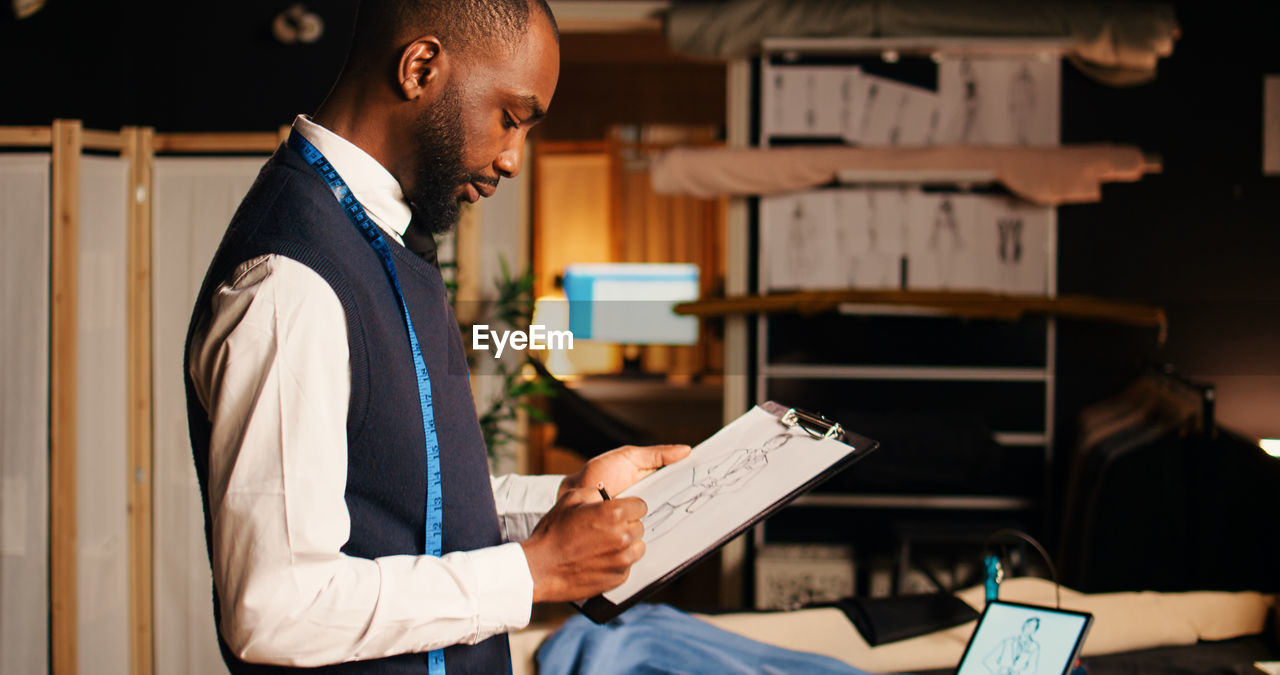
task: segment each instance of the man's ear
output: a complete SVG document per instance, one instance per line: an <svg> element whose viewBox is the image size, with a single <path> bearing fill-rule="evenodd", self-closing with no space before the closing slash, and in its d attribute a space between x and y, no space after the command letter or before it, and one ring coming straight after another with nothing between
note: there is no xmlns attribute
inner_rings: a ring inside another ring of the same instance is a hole
<svg viewBox="0 0 1280 675"><path fill-rule="evenodd" d="M424 96L433 99L442 91L450 75L450 60L442 48L440 40L434 36L423 36L413 41L402 51L397 70L398 89L405 100L415 100Z"/></svg>

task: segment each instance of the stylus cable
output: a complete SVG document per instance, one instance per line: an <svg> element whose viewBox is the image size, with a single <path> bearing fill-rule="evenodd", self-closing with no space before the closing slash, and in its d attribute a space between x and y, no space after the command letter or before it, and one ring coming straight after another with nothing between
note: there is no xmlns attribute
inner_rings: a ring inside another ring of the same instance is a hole
<svg viewBox="0 0 1280 675"><path fill-rule="evenodd" d="M1003 537L1015 537L1024 541L1036 549L1047 566L1055 586L1056 607L1061 610L1061 586L1053 563L1048 553L1038 541L1024 532L1014 529L1008 528L995 531L987 537L984 543L984 550L990 551L994 541ZM988 571L986 575L991 576L992 572ZM997 578L994 583L1000 583Z"/></svg>

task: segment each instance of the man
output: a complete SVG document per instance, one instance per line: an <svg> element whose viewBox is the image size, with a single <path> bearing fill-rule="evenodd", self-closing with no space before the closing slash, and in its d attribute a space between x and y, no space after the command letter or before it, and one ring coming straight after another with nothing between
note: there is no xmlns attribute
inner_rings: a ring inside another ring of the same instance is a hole
<svg viewBox="0 0 1280 675"><path fill-rule="evenodd" d="M490 477L455 320L447 304L430 237L456 222L459 200L475 201L518 172L524 138L549 105L558 78L558 38L553 18L543 0L385 0L360 6L350 56L332 92L313 119L298 117L291 138L268 162L236 214L213 260L194 310L186 354L189 425L205 506L220 644L229 669L237 673L324 666L329 672L496 673L510 668L505 632L527 625L532 603L586 598L620 584L643 551L643 502L633 499L603 500L595 485L615 493L688 452L688 447L619 448L568 477Z"/></svg>

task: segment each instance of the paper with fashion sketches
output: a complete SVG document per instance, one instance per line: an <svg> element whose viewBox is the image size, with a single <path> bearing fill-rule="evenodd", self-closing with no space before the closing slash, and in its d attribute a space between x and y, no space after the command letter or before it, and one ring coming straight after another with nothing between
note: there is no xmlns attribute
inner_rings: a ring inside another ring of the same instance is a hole
<svg viewBox="0 0 1280 675"><path fill-rule="evenodd" d="M848 121L844 131L844 140L864 146L924 146L937 144L940 119L939 96L931 91L890 79L866 74L858 74L854 84Z"/></svg>
<svg viewBox="0 0 1280 675"><path fill-rule="evenodd" d="M1061 65L1059 59L1045 60L1021 58L999 59L945 58L939 66L938 77L940 128L935 143L972 145L1057 146L1060 138Z"/></svg>
<svg viewBox="0 0 1280 675"><path fill-rule="evenodd" d="M815 438L799 426L784 426L779 414L757 406L697 446L686 459L658 471L617 496L643 498L649 509L644 518L646 553L632 568L628 581L602 596L617 606L712 549L721 542L780 503L784 502L853 454L871 449L876 444L858 436L851 446L831 438Z"/></svg>
<svg viewBox="0 0 1280 675"><path fill-rule="evenodd" d="M827 67L780 67L771 69L770 75L763 84L763 133L767 136L794 137L818 137L839 138L842 134L850 82L857 68Z"/></svg>

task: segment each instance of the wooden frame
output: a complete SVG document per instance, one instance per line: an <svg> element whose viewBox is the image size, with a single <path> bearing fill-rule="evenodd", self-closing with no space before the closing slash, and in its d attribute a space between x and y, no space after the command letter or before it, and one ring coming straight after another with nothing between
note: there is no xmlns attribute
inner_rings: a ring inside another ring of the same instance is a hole
<svg viewBox="0 0 1280 675"><path fill-rule="evenodd" d="M80 120L55 120L51 126L0 127L0 147L51 150L51 168L49 486L49 672L75 674L81 667L78 651L78 531L77 408L80 214L81 159L85 151L116 153L129 162L126 201L126 288L127 324L126 385L128 576L129 655L130 673L148 675L155 671L153 536L153 504L152 255L152 175L155 154L270 154L287 138L291 127L282 125L275 133L158 133L148 127L125 127L120 132L85 129Z"/></svg>
<svg viewBox="0 0 1280 675"><path fill-rule="evenodd" d="M153 154L167 153L180 154L224 153L271 154L287 138L290 127L284 125L276 132L219 132L197 133L155 133L151 147Z"/></svg>
<svg viewBox="0 0 1280 675"><path fill-rule="evenodd" d="M0 145L31 147L51 147L51 234L50 489L50 667L55 674L78 672L78 549L77 535L78 479L77 460L78 296L81 156L86 149L117 153L130 164L126 198L129 258L126 266L129 351L126 358L129 418L127 422L128 512L129 552L130 660L133 673L150 673L150 564L139 560L136 551L150 551L150 373L145 364L150 347L145 328L140 343L137 326L149 327L150 301L137 293L149 293L149 262L134 255L139 246L149 246L149 199L146 190L138 193L139 175L150 176L149 155L139 140L150 132L129 128L116 132L84 129L79 120L56 120L45 134L45 128L32 127L5 129L0 135Z"/></svg>
<svg viewBox="0 0 1280 675"><path fill-rule="evenodd" d="M127 499L130 671L142 675L153 672L151 537L151 412L152 398L150 360L151 282L150 259L151 160L153 156L154 130L127 126L119 132L84 129L80 120L57 120L49 127L0 127L0 147L51 149L50 381L49 436L49 547L50 671L57 674L78 672L78 530L77 409L79 274L81 157L86 150L116 153L129 162L126 199L127 255L126 271L127 333Z"/></svg>
<svg viewBox="0 0 1280 675"><path fill-rule="evenodd" d="M50 405L50 623L51 671L57 675L77 673L77 541L76 537L77 479L76 465L77 443L77 309L80 161L84 140L81 122L77 120L55 120L51 132L52 158L51 260Z"/></svg>
<svg viewBox="0 0 1280 675"><path fill-rule="evenodd" d="M255 152L260 151L271 152L277 144L276 135L268 133L237 133L227 134L205 133L159 133L154 136L153 149L155 153L192 153L213 151L226 152Z"/></svg>
<svg viewBox="0 0 1280 675"><path fill-rule="evenodd" d="M126 202L129 206L127 254L128 396L128 468L130 616L130 648L131 671L136 675L151 674L154 669L152 538L152 485L153 445L152 430L151 311L152 275L151 264L152 170L154 130L149 128L126 128L123 133L126 140L125 154L132 162Z"/></svg>
<svg viewBox="0 0 1280 675"><path fill-rule="evenodd" d="M25 126L23 127L6 127L0 128L0 147L51 147L53 143L53 135L51 127L45 126Z"/></svg>
<svg viewBox="0 0 1280 675"><path fill-rule="evenodd" d="M151 675L157 668L154 526L155 454L153 340L154 271L152 265L153 246L154 168L157 155L243 156L265 156L274 153L290 134L291 126L283 125L274 132L227 132L159 133L150 128L137 129L137 162L133 175L134 195L130 197L131 210L129 252L132 260L129 291L130 311L130 360L131 388L130 429L132 448L130 471L134 478L130 493L130 505L136 518L136 536L130 549L132 578L139 584L131 598L131 639L135 648L132 665L134 675Z"/></svg>

